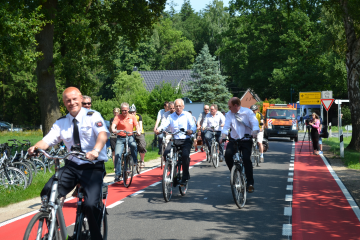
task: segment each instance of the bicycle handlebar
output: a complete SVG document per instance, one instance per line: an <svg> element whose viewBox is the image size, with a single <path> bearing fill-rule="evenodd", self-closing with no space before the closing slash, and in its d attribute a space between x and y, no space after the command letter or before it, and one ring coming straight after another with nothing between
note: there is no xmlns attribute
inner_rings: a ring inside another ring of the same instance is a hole
<svg viewBox="0 0 360 240"><path fill-rule="evenodd" d="M76 151L72 151L64 155L65 156L52 155L46 152L45 150L39 149L36 147L34 152L39 153L39 152L44 154L44 156L50 159L64 159L71 155L75 156L77 158L82 160L87 161L92 164L96 164L94 162L86 158L86 154L83 152Z"/></svg>

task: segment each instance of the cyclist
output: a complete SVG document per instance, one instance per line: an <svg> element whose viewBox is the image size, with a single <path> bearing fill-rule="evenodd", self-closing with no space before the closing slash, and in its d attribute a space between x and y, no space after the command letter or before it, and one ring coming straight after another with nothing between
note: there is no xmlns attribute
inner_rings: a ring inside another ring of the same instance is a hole
<svg viewBox="0 0 360 240"><path fill-rule="evenodd" d="M169 111L169 103L170 102L166 101L164 103L164 109L161 109L158 113L156 123L154 128L154 132L156 132L157 129L160 122L162 123L166 119L165 114L165 113ZM158 153L160 156L163 135L161 133L158 137L158 146L159 150Z"/></svg>
<svg viewBox="0 0 360 240"><path fill-rule="evenodd" d="M167 119L169 116L170 115L175 112L175 106L174 102L169 102L169 111L164 114L164 117ZM171 135L167 135L165 139L165 149L167 145L171 139L172 136ZM166 132L170 132L171 131L169 126L167 129L165 129Z"/></svg>
<svg viewBox="0 0 360 240"><path fill-rule="evenodd" d="M192 144L190 138L192 134L196 131L196 127L195 123L192 118L191 114L186 111L183 111L184 107L184 101L181 99L175 99L175 112L170 115L160 126L157 130L155 134L159 134L161 130L166 129L170 127L171 132L176 132L183 128L187 134L180 134L174 135L174 144L182 149L182 163L183 175L181 180L179 184L184 185L190 178L189 170L190 158L190 152ZM166 149L163 155L165 157L170 151L171 145L169 144Z"/></svg>
<svg viewBox="0 0 360 240"><path fill-rule="evenodd" d="M258 106L254 104L249 108L252 110L256 117L259 123L259 126L260 130L258 134L257 135L257 142L259 146L259 151L261 155L260 156L260 162L264 162L263 151L263 139L264 133L263 129L264 121L263 115L259 112Z"/></svg>
<svg viewBox="0 0 360 240"><path fill-rule="evenodd" d="M204 111L201 113L200 113L197 123L197 130L201 131L201 137L203 145L205 144L205 136L206 130L202 130L201 127L203 124L203 122L206 116L209 112L210 109L208 105L205 105L204 107ZM201 147L201 151L203 152L204 151L203 147Z"/></svg>
<svg viewBox="0 0 360 240"><path fill-rule="evenodd" d="M121 113L114 120L111 127L112 132L116 132L118 130L125 130L126 132L130 132L129 137L128 143L130 148L134 163L135 167L137 164L137 147L136 143L132 134L134 126L136 128L137 134L140 135L140 130L138 126L137 120L135 116L129 113L129 104L124 101L121 105ZM122 132L119 132L117 138L116 146L115 151L115 162L116 166L115 175L115 182L120 181L121 179L121 156L123 152L126 141L126 133Z"/></svg>
<svg viewBox="0 0 360 240"><path fill-rule="evenodd" d="M107 157L105 144L110 135L102 117L98 112L88 110L82 107L83 98L80 91L74 87L70 87L65 89L62 95L64 104L69 112L67 115L60 118L55 122L47 135L33 146L28 149L29 154L34 154L35 147L45 150L63 140L68 150L82 151L86 153L86 158L96 164L91 164L87 161L81 160L75 157L69 158L65 166L59 169L60 183L58 187L59 196L66 196L79 182L85 191L85 201L84 205L92 239L102 239L99 225L101 221L101 212L98 206L100 199L102 188L103 178L106 174L104 164L108 160ZM40 194L42 198L43 205L46 205L50 194L53 177L46 183Z"/></svg>
<svg viewBox="0 0 360 240"><path fill-rule="evenodd" d="M141 134L135 136L135 140L137 144L137 148L140 154L140 165L141 167L145 167L144 160L145 155L147 151L146 149L146 145L145 134L143 127L143 122L142 117L140 114L136 113L136 108L134 104L133 103L129 110L129 113L135 116L139 125L139 128L141 132ZM136 129L136 127L134 127L133 130L134 132Z"/></svg>
<svg viewBox="0 0 360 240"><path fill-rule="evenodd" d="M228 102L228 106L230 111L226 114L225 124L222 131L222 139L225 139L228 133L229 129L231 129L229 141L226 148L225 156L225 160L230 172L233 166L233 157L237 150L235 147L236 145L236 140L243 139L245 134L250 134L254 137L256 137L259 130L259 123L254 114L249 108L241 107L241 103L240 99L236 97L232 97ZM245 170L247 181L247 188L249 193L252 193L254 190L254 184L253 171L252 164L250 159L252 146L252 142L248 139L244 139L244 141L237 141L238 148L242 153Z"/></svg>
<svg viewBox="0 0 360 240"><path fill-rule="evenodd" d="M112 158L114 165L114 171L116 166L115 163L115 151L117 135L116 132L112 132L110 127L111 136L110 138L110 142L112 153ZM110 126L111 126L114 119L118 114L119 116L120 110L119 108L114 108L113 112L114 118L111 118L110 121Z"/></svg>
<svg viewBox="0 0 360 240"><path fill-rule="evenodd" d="M212 133L213 131L211 127L215 127L214 131L216 132L216 140L219 144L219 158L221 163L223 160L223 145L220 140L221 136L221 130L225 123L225 119L224 115L220 112L218 111L218 107L215 103L210 106L210 113L207 114L203 123L202 129L207 129L207 131L205 135L205 139L206 139L209 151L209 154L211 154L211 147L213 135Z"/></svg>
<svg viewBox="0 0 360 240"><path fill-rule="evenodd" d="M92 110L91 107L92 104L91 97L86 95L83 95L83 99L82 106L83 107L89 110Z"/></svg>

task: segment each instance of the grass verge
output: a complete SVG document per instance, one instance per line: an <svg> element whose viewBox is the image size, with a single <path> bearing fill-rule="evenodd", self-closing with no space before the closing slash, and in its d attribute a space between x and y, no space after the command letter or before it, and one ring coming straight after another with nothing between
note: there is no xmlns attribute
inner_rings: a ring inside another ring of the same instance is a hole
<svg viewBox="0 0 360 240"><path fill-rule="evenodd" d="M344 149L345 147L344 153L344 157L343 162L348 168L353 169L360 169L360 165L359 161L360 157L360 152L355 151L346 149L351 140L351 137L344 137ZM335 137L327 139L323 139L323 143L330 146L330 151L336 155L336 159L340 157L340 143L338 138L336 137Z"/></svg>

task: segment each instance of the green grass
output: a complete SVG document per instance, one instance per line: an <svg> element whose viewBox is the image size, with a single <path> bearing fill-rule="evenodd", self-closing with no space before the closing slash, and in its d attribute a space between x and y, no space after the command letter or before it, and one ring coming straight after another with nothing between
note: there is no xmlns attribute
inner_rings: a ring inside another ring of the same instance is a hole
<svg viewBox="0 0 360 240"><path fill-rule="evenodd" d="M0 143L13 143L8 141L10 139L16 139L24 143L26 143L21 140L28 140L30 141L32 145L41 140L43 136L42 132L40 131L35 131L17 132L11 132L3 131L5 132L0 132Z"/></svg>
<svg viewBox="0 0 360 240"><path fill-rule="evenodd" d="M0 197L0 207L4 207L10 204L16 203L29 199L35 198L40 196L40 193L46 183L53 174L54 173L47 172L46 174L42 173L38 173L29 187L24 190L20 190L11 192L5 192L5 194L1 194Z"/></svg>
<svg viewBox="0 0 360 240"><path fill-rule="evenodd" d="M345 165L346 166L351 169L360 169L360 165L359 161L360 157L360 152L355 151L346 149L351 140L351 137L344 137L344 149L345 147L344 153L344 157L343 161ZM336 137L332 137L334 138L329 138L329 140L325 139L323 139L323 143L330 146L331 147L330 151L338 156L340 156L340 143L338 138Z"/></svg>

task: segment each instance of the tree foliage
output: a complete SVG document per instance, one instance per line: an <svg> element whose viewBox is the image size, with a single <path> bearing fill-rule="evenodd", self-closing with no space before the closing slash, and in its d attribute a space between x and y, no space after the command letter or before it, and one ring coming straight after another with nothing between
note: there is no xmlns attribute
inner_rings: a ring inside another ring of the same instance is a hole
<svg viewBox="0 0 360 240"><path fill-rule="evenodd" d="M220 110L225 110L227 107L227 102L231 96L226 86L225 77L221 75L219 63L214 57L210 55L208 47L206 43L197 58L193 66L192 73L192 77L196 80L193 82L189 82L190 87L193 88L186 94L192 101L196 101L203 102L206 104L217 104Z"/></svg>

